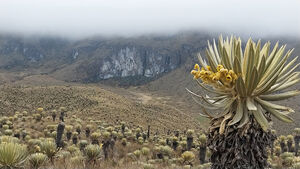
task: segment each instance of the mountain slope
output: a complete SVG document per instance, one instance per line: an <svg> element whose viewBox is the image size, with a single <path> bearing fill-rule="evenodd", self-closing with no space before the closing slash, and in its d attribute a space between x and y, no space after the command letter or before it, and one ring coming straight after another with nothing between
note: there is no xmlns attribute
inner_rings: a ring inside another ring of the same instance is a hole
<svg viewBox="0 0 300 169"><path fill-rule="evenodd" d="M16 111L27 111L31 113L39 107L43 107L50 115L50 110L57 109L62 106L67 108L70 116L75 115L82 118L84 120L90 118L103 121L109 123L114 123L118 121L125 121L134 126L140 125L146 128L148 124L152 126L153 131L160 130L158 131L192 128L199 128L201 127L197 121L188 114L177 111L172 107L147 100L147 94L134 92L130 93L135 98L140 100L131 99L127 92L125 95L118 94L118 92L113 92L115 88L106 89L98 85L84 85L71 83L55 82L50 78L46 76L37 78L35 83L33 83L36 77L27 77L32 78L16 82L13 84L0 86L0 105L1 109L0 114L12 114ZM43 80L44 84L40 84Z"/></svg>
<svg viewBox="0 0 300 169"><path fill-rule="evenodd" d="M190 56L203 47L208 36L204 34L181 34L170 36L144 36L132 38L112 38L108 39L99 37L75 41L71 41L55 38L26 38L10 36L0 36L0 70L19 71L26 71L29 75L36 74L50 74L57 79L68 81L91 82L112 78L127 77L137 77L152 78L173 70L185 62L187 56Z"/></svg>

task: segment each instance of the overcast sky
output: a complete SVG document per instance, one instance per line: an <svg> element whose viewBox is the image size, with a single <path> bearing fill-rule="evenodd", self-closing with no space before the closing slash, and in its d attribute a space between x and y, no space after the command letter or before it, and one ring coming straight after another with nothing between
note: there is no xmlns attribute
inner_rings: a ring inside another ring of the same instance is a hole
<svg viewBox="0 0 300 169"><path fill-rule="evenodd" d="M246 35L251 35L255 34L261 36L277 34L276 35L286 34L291 36L295 35L300 37L300 0L196 0L0 0L0 33L18 33L31 35L36 34L49 35L47 34L78 38L82 38L95 35L100 35L104 36L117 35L128 36L155 33L175 33L179 31L193 30L226 31L230 33L242 33Z"/></svg>

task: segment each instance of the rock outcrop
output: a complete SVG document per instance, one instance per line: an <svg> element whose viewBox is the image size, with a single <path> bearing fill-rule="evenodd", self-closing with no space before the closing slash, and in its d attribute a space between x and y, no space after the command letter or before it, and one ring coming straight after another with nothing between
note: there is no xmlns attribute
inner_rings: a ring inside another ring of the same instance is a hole
<svg viewBox="0 0 300 169"><path fill-rule="evenodd" d="M190 56L194 56L194 53L203 48L205 43L204 38L199 35L198 39L194 37L192 38L182 37L178 36L162 37L119 38L109 39L89 39L77 41L70 41L56 38L24 38L8 36L0 36L0 69L4 69L8 70L12 69L20 71L33 69L37 72L45 74L51 74L60 79L68 81L76 81L91 82L113 78L133 77L137 76L147 78L154 78L163 73L171 71L178 67Z"/></svg>
<svg viewBox="0 0 300 169"><path fill-rule="evenodd" d="M167 72L174 69L180 65L180 56L171 56L170 57L171 53L164 54L159 51L157 51L145 48L127 47L119 49L117 53L112 53L112 55L101 59L99 66L99 70L98 74L100 79L107 79L113 77L121 77L134 76L141 75L147 77L153 77L162 73Z"/></svg>

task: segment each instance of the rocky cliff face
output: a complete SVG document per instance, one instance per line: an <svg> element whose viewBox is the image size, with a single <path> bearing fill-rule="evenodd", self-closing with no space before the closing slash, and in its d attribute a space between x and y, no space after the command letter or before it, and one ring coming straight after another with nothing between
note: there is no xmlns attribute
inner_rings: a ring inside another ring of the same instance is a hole
<svg viewBox="0 0 300 169"><path fill-rule="evenodd" d="M19 37L4 36L0 36L0 69L8 69L8 70L12 69L19 68L19 70L30 67L39 67L44 64L50 60L55 59L61 60L61 54L62 54L64 49L68 44L68 42L64 40L52 38L33 38L27 39Z"/></svg>
<svg viewBox="0 0 300 169"><path fill-rule="evenodd" d="M16 69L19 71L31 69L40 70L41 73L51 74L60 79L68 81L98 81L113 78L136 77L153 78L163 73L171 71L179 66L185 61L187 56L193 56L195 52L204 47L205 42L201 38L196 40L185 38L181 39L177 36L169 37L156 37L130 38L126 39L122 38L108 39L90 39L72 42L66 40L50 38L38 38L32 39L16 37L0 36L0 69L12 70Z"/></svg>
<svg viewBox="0 0 300 169"><path fill-rule="evenodd" d="M114 78L115 79L129 78L130 81L152 79L164 73L169 72L184 64L188 58L196 60L195 53L201 51L206 47L207 41L212 39L212 37L204 34L196 33L188 33L171 36L150 36L131 38L100 38L86 39L75 41L64 40L66 39L44 37L26 38L11 36L0 36L0 70L11 71L28 71L36 73L47 74L61 80L69 81L92 82ZM299 46L299 41L284 40L289 44L289 48ZM299 53L296 47L295 56Z"/></svg>
<svg viewBox="0 0 300 169"><path fill-rule="evenodd" d="M170 56L170 54L165 54L158 51L153 50L145 48L127 47L120 49L115 53L100 60L98 75L100 79L107 79L113 77L122 77L135 76L139 75L147 77L153 77L162 73L167 72L174 69L180 65L180 56Z"/></svg>

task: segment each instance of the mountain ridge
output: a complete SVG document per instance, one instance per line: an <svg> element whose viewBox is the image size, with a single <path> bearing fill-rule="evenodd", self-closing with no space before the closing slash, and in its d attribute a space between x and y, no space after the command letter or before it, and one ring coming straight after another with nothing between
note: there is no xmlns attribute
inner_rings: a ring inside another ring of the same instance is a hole
<svg viewBox="0 0 300 169"><path fill-rule="evenodd" d="M134 83L130 84L124 80L126 85L135 85L142 84L142 81L148 82L185 64L188 58L196 61L196 53L205 49L207 44L207 40L212 40L215 36L205 33L184 33L168 36L144 36L128 38L96 38L92 38L73 41L61 38L49 37L41 37L27 38L16 36L0 36L0 71L17 72L24 72L29 75L40 74L48 74L57 79L70 82L84 82L82 83L97 82L109 79L116 79L122 83L122 78L128 79ZM281 38L281 41L287 43L289 47L293 47L300 46L299 39L288 39ZM300 53L297 47L294 53ZM272 37L270 40L275 41L276 37Z"/></svg>

